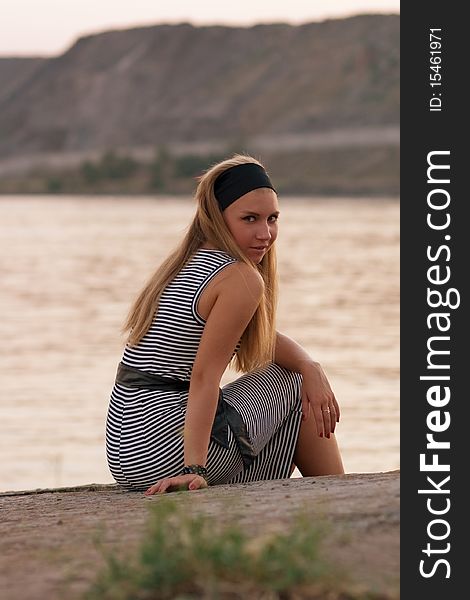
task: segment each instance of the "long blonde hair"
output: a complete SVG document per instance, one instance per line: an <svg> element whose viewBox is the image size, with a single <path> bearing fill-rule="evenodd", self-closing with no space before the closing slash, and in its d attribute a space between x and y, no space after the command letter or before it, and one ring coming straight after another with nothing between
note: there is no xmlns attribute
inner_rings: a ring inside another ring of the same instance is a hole
<svg viewBox="0 0 470 600"><path fill-rule="evenodd" d="M152 276L134 301L123 326L123 333L128 333L127 343L132 346L138 344L150 327L162 293L165 288L191 258L201 245L207 243L225 252L259 271L264 281L264 293L258 308L244 332L240 341L240 347L232 362L236 371L247 372L265 365L274 359L275 339L276 339L275 320L278 293L277 266L275 243L270 247L258 265L253 262L243 254L233 238L226 224L214 193L214 182L220 174L231 167L246 163L255 163L263 166L259 161L248 155L235 154L233 157L216 164L209 169L200 177L195 196L197 203L196 213L183 239L178 246L164 261Z"/></svg>

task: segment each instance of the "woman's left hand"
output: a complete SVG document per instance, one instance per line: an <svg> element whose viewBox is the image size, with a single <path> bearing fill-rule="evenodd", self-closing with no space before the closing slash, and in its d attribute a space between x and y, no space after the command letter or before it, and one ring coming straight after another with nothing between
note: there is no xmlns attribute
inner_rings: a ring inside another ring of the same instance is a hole
<svg viewBox="0 0 470 600"><path fill-rule="evenodd" d="M308 418L311 406L315 420L318 436L329 438L334 431L340 416L340 410L337 401L326 376L320 364L313 362L305 366L302 370L302 407L303 421Z"/></svg>
<svg viewBox="0 0 470 600"><path fill-rule="evenodd" d="M208 484L202 476L195 474L186 474L164 479L158 481L143 493L147 496L177 490L193 490L207 488Z"/></svg>

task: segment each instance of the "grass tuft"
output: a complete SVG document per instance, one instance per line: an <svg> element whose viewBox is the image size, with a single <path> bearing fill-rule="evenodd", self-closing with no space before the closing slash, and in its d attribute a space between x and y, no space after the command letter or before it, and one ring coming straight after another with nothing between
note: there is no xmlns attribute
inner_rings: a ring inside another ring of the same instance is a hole
<svg viewBox="0 0 470 600"><path fill-rule="evenodd" d="M326 529L305 515L298 515L287 532L261 537L249 537L238 526L221 524L206 516L193 514L170 499L162 498L152 504L146 533L135 557L119 557L101 547L107 564L87 594L86 600L157 600L197 598L211 600L257 598L268 600L291 598L344 598L351 597L334 593L334 577L337 572L320 557L320 543ZM306 586L310 588L312 595L301 595Z"/></svg>

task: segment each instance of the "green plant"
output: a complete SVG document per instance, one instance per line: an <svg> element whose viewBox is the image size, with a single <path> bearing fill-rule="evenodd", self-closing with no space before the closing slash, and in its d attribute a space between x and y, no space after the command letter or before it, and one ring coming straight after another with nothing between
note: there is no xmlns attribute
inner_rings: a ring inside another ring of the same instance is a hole
<svg viewBox="0 0 470 600"><path fill-rule="evenodd" d="M187 154L175 158L175 178L194 178L200 175L212 165L225 157L220 154L198 155Z"/></svg>
<svg viewBox="0 0 470 600"><path fill-rule="evenodd" d="M102 157L98 166L101 177L105 179L124 179L131 176L136 172L138 165L134 159L128 156L120 156L111 151L107 151Z"/></svg>
<svg viewBox="0 0 470 600"><path fill-rule="evenodd" d="M106 567L100 575L87 596L89 600L134 600L187 598L192 597L212 599L257 597L276 598L287 597L285 593L304 585L323 586L331 582L331 569L320 557L319 544L324 528L305 516L299 516L287 532L274 534L260 538L250 538L240 528L233 525L221 525L208 517L191 514L188 507L184 512L175 501L162 498L153 504L145 537L135 558L118 558L111 551L106 554Z"/></svg>
<svg viewBox="0 0 470 600"><path fill-rule="evenodd" d="M62 192L63 190L63 182L61 178L59 177L49 177L46 181L46 191L49 193L53 193L53 194Z"/></svg>

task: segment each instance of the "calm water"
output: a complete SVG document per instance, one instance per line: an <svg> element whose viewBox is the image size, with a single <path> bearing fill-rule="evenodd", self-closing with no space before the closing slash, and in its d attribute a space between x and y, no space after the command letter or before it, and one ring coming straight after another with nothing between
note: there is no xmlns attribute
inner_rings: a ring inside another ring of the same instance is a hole
<svg viewBox="0 0 470 600"><path fill-rule="evenodd" d="M1 392L0 491L112 481L105 460L104 429L108 398L124 343L118 331L132 298L154 268L179 241L195 210L191 199L46 197L0 197L1 346L0 351ZM337 434L347 472L371 472L399 468L399 205L397 200L282 199L278 249L281 289L277 328L298 341L325 369L343 411ZM234 372L225 372L223 383L237 376Z"/></svg>

